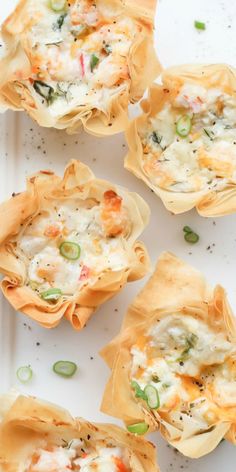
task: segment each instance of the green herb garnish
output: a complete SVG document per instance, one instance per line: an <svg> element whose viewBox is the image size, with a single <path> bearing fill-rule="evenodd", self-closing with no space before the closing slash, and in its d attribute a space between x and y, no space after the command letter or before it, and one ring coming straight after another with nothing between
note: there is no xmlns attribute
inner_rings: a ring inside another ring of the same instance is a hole
<svg viewBox="0 0 236 472"><path fill-rule="evenodd" d="M192 125L191 118L187 115L182 115L178 120L176 124L176 133L181 137L187 137L189 134L191 130Z"/></svg>
<svg viewBox="0 0 236 472"><path fill-rule="evenodd" d="M159 383L160 382L160 378L155 374L153 374L151 378L154 383Z"/></svg>
<svg viewBox="0 0 236 472"><path fill-rule="evenodd" d="M19 368L18 369L16 373L18 380L22 383L26 383L30 381L33 375L33 372L30 366L23 366Z"/></svg>
<svg viewBox="0 0 236 472"><path fill-rule="evenodd" d="M151 137L154 143L158 144L159 145L160 145L163 138L163 136L159 135L158 132L154 131L153 130Z"/></svg>
<svg viewBox="0 0 236 472"><path fill-rule="evenodd" d="M64 23L64 21L67 15L67 13L64 13L58 17L57 21L53 24L52 28L54 31L58 30L60 31Z"/></svg>
<svg viewBox="0 0 236 472"><path fill-rule="evenodd" d="M69 361L57 361L53 366L53 371L60 376L68 378L73 376L75 373L77 369L77 365L73 362Z"/></svg>
<svg viewBox="0 0 236 472"><path fill-rule="evenodd" d="M184 233L184 237L186 241L187 242L193 244L197 243L199 240L199 235L192 230L189 226L184 226L183 230L185 234Z"/></svg>
<svg viewBox="0 0 236 472"><path fill-rule="evenodd" d="M210 140L213 141L215 136L213 131L209 130L208 130L205 128L203 128L203 130Z"/></svg>
<svg viewBox="0 0 236 472"><path fill-rule="evenodd" d="M160 405L160 401L159 396L157 389L153 386L149 384L145 387L144 392L146 397L146 401L149 408L152 409L158 409Z"/></svg>
<svg viewBox="0 0 236 472"><path fill-rule="evenodd" d="M69 260L75 260L79 259L81 253L81 249L79 245L76 243L68 241L66 241L62 243L59 248L60 254L65 258Z"/></svg>
<svg viewBox="0 0 236 472"><path fill-rule="evenodd" d="M143 435L148 431L149 427L145 422L141 422L143 423L137 423L132 425L128 425L127 428L128 431L134 434Z"/></svg>
<svg viewBox="0 0 236 472"><path fill-rule="evenodd" d="M37 80L35 81L34 82L33 87L38 94L45 99L48 105L52 104L52 103L55 98L54 93L54 89L49 85L41 81Z"/></svg>
<svg viewBox="0 0 236 472"><path fill-rule="evenodd" d="M193 333L191 333L191 335L186 337L186 347L181 354L181 355L178 359L178 361L183 361L187 359L189 354L190 349L194 348L196 345L198 340L198 336Z"/></svg>
<svg viewBox="0 0 236 472"><path fill-rule="evenodd" d="M45 300L46 301L52 301L54 302L57 301L60 297L61 299L62 293L61 289L56 288L52 288L40 293L41 298Z"/></svg>
<svg viewBox="0 0 236 472"><path fill-rule="evenodd" d="M90 60L90 64L91 72L93 72L94 68L95 68L99 61L99 58L94 54L93 53Z"/></svg>
<svg viewBox="0 0 236 472"><path fill-rule="evenodd" d="M141 388L137 382L136 381L132 381L131 384L132 389L135 391L135 396L136 398L140 398L146 401L147 401L147 397L145 393Z"/></svg>
<svg viewBox="0 0 236 472"><path fill-rule="evenodd" d="M195 28L199 30L205 30L206 28L206 24L203 22L195 20L194 23Z"/></svg>

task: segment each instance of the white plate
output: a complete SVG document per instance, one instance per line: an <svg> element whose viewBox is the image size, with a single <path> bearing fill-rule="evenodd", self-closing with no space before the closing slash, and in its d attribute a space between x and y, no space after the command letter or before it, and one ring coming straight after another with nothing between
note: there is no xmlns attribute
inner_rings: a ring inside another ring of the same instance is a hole
<svg viewBox="0 0 236 472"><path fill-rule="evenodd" d="M150 205L152 212L151 221L142 238L147 245L154 265L161 251L170 250L202 270L212 284L220 282L227 288L231 302L236 310L236 263L236 216L217 219L214 225L212 219L202 219L194 211L182 216L173 216L166 211L158 199L144 185L123 169L123 157L125 153L124 137L121 135L106 139L97 139L83 133L78 136L68 136L63 132L41 129L22 113L8 113L0 118L0 196L2 200L13 193L24 189L26 175L43 168L50 168L62 174L65 165L70 158L79 158L90 166L97 175L114 181L140 193ZM117 334L127 306L145 282L141 281L127 286L120 295L103 306L81 333L74 332L66 321L54 330L47 331L20 314L15 313L6 302L2 300L0 322L0 392L6 391L11 387L15 387L26 393L33 394L57 403L67 408L73 413L97 421L116 421L98 412L103 391L109 372L98 354L99 349ZM164 66L181 63L196 62L227 62L236 65L236 2L231 0L159 0L156 34L156 44L160 58ZM219 446L215 452L200 460L191 461L176 453L156 434L152 437L158 446L160 464L162 472L222 472L235 472L236 448L225 442ZM67 380L59 379L51 370L52 363L60 359L74 360L79 366L79 370L74 378ZM24 388L17 382L16 371L18 367L30 363L35 374L32 382ZM198 245L191 247L183 240L182 229L185 224L192 226L202 236ZM8 14L16 2L12 0L2 1L0 8L1 20ZM203 32L196 31L193 26L194 19L206 22L207 29Z"/></svg>

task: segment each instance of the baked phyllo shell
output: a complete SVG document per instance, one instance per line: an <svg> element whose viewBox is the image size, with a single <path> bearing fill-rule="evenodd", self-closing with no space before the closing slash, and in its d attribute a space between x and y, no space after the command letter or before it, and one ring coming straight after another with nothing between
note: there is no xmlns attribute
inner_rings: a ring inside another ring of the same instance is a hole
<svg viewBox="0 0 236 472"><path fill-rule="evenodd" d="M0 237L0 271L6 276L1 283L2 291L15 310L21 311L46 328L54 328L64 316L78 330L84 327L89 318L100 305L120 291L127 282L142 278L149 268L149 258L144 245L137 238L149 220L149 208L139 195L132 193L103 180L96 179L90 169L79 161L73 160L67 165L63 179L48 171L42 171L27 179L27 190L14 196L9 200L0 205L0 218L5 224L1 226Z"/></svg>
<svg viewBox="0 0 236 472"><path fill-rule="evenodd" d="M126 135L129 148L125 161L125 167L146 183L161 199L167 209L176 214L185 212L195 207L200 215L208 217L222 216L236 211L236 181L235 176L236 166L235 125L236 121L235 110L235 102L236 72L233 68L223 64L215 65L186 65L169 68L162 73L162 85L153 84L149 91L149 97L142 102L143 113L130 124Z"/></svg>
<svg viewBox="0 0 236 472"><path fill-rule="evenodd" d="M170 253L162 253L154 273L144 288L135 299L129 308L120 334L100 352L112 372L106 387L102 403L102 411L122 419L127 425L145 422L149 427L149 431L159 430L165 439L183 454L192 458L198 458L210 452L225 438L236 444L236 405L235 382L236 340L236 325L223 288L218 286L212 291L199 272ZM205 355L203 372L205 376L197 371L198 362L194 357L194 345L198 350L198 343L204 343L197 355ZM185 329L188 325L199 334L183 335ZM171 343L173 356L169 354L167 341ZM214 349L218 349L217 354L218 358L212 361ZM142 384L149 384L149 393ZM150 334L156 329L156 339ZM149 352L149 356L145 362L145 352ZM227 365L232 371L232 379L230 375ZM224 357L226 352L229 356L225 361ZM177 363L173 363L173 357L177 358ZM160 351L156 347L159 342Z"/></svg>
<svg viewBox="0 0 236 472"><path fill-rule="evenodd" d="M98 463L102 465L102 460L108 461L106 470L109 470L109 459L112 470L138 472L159 472L156 462L156 453L155 448L150 442L129 433L114 425L92 423L80 418L75 419L65 410L52 404L41 401L31 397L19 396L14 402L6 397L1 399L1 410L3 405L8 408L3 414L3 418L0 428L0 465L3 472L8 471L15 472L24 471L31 472L39 470L44 470L48 472L56 470L53 466L62 464L60 470L68 465L67 460L76 460L73 453L74 449L80 452L81 470L87 470L85 458L89 464L90 451L96 451L100 457L94 457L94 463L98 458ZM123 454L130 468L126 467L122 459ZM111 457L114 450L114 458ZM40 465L38 470L36 464ZM78 470L78 467L71 470Z"/></svg>
<svg viewBox="0 0 236 472"><path fill-rule="evenodd" d="M50 2L46 0L21 0L15 10L2 26L2 38L5 44L6 53L0 62L1 71L0 88L0 104L2 109L24 110L42 126L65 129L70 133L76 133L81 125L89 132L97 136L110 135L123 131L128 126L128 104L136 102L142 97L145 90L160 72L160 66L156 57L153 41L153 27L156 4L156 0L137 1L133 0L97 0L93 3L89 0L82 0L75 2L65 2L67 10L54 12L50 8ZM51 34L46 23L52 20ZM39 35L38 43L35 34Z"/></svg>

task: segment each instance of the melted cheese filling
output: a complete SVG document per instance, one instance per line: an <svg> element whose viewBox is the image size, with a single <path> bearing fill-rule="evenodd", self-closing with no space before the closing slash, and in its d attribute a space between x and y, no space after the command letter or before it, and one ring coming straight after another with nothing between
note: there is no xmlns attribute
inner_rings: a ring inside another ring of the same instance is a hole
<svg viewBox="0 0 236 472"><path fill-rule="evenodd" d="M73 202L68 200L64 202L55 201L52 206L33 219L20 236L17 242L17 252L20 258L26 263L26 283L39 294L51 288L56 288L62 291L63 296L71 296L85 284L93 284L103 271L119 271L129 266L129 259L127 253L127 243L125 237L128 223L126 210L121 206L115 211L105 203L97 204L93 202ZM79 257L75 260L65 257L61 252L61 246L63 242L76 244L80 251Z"/></svg>
<svg viewBox="0 0 236 472"><path fill-rule="evenodd" d="M158 412L167 413L172 424L182 429L190 422L192 431L199 431L207 429L219 419L232 417L236 412L236 359L232 362L232 357L236 352L236 346L230 342L223 333L215 331L202 321L187 315L174 314L167 316L153 326L143 337L139 338L131 350L132 363L131 368L131 382L136 382L143 391L147 385L153 386L158 393L159 403ZM225 407L233 407L226 411ZM138 393L134 390L134 395Z"/></svg>
<svg viewBox="0 0 236 472"><path fill-rule="evenodd" d="M129 87L130 81L128 62L127 58L131 47L138 33L138 28L134 20L108 8L96 1L82 0L74 2L59 13L53 11L49 6L48 0L30 0L29 5L29 14L32 18L32 25L26 33L26 40L30 47L29 53L32 69L30 79L24 82L36 101L41 101L42 105L49 108L51 115L59 116L68 112L78 106L91 105L105 111L111 98L115 94L119 94ZM18 92L21 93L20 86Z"/></svg>
<svg viewBox="0 0 236 472"><path fill-rule="evenodd" d="M27 472L67 472L71 470L83 472L120 472L121 470L125 472L130 472L129 459L128 451L121 448L112 446L110 447L98 446L93 449L91 447L87 447L84 441L75 439L71 441L67 447L54 447L49 450L45 449L38 449L30 461L30 465L26 468Z"/></svg>
<svg viewBox="0 0 236 472"><path fill-rule="evenodd" d="M204 190L216 190L223 189L229 183L236 183L236 99L218 89L207 89L201 86L187 83L180 90L173 102L166 103L163 109L154 117L149 120L145 129L140 132L143 148L143 169L150 179L152 183L164 189L175 192L194 192ZM179 136L177 132L178 120L187 115L191 121L191 128L189 134L185 137Z"/></svg>

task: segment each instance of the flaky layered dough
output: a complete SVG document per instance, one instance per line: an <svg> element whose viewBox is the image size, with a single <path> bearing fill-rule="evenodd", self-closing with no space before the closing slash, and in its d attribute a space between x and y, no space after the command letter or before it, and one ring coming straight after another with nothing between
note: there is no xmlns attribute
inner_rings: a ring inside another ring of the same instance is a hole
<svg viewBox="0 0 236 472"><path fill-rule="evenodd" d="M64 446L73 439L89 439L89 444L94 445L97 441L104 443L104 447L108 445L113 445L125 448L129 450L132 472L158 472L159 469L156 463L156 456L155 447L151 443L129 433L114 425L106 424L94 424L80 418L75 419L65 410L52 404L41 401L31 397L20 396L12 403L11 399L1 397L1 402L8 408L3 414L3 418L0 428L0 466L2 472L18 472L24 469L28 459L32 456L36 449L42 447L46 444L50 446Z"/></svg>
<svg viewBox="0 0 236 472"><path fill-rule="evenodd" d="M167 209L175 214L183 213L195 207L200 215L207 217L215 217L230 214L236 211L236 188L235 184L227 184L223 190L210 191L207 189L196 192L174 192L163 189L151 182L149 177L143 167L143 149L139 133L148 119L153 117L162 110L165 105L169 100L169 96L173 97L183 84L191 82L208 88L215 87L236 98L236 70L229 66L222 64L214 65L186 65L173 67L164 71L162 75L162 85L153 84L150 89L148 99L142 101L143 114L134 120L130 125L126 133L129 151L125 159L125 167L135 175L142 180L159 196Z"/></svg>
<svg viewBox="0 0 236 472"><path fill-rule="evenodd" d="M97 136L111 135L124 130L128 124L128 104L136 102L142 97L145 90L160 72L160 66L157 59L153 43L153 27L156 4L156 0L124 0L98 0L98 4L117 10L117 16L121 13L134 20L140 29L137 39L133 42L127 59L130 77L130 84L125 89L112 94L107 105L103 103L100 110L95 103L78 106L67 113L61 113L60 117L55 117L48 112L47 108L43 107L40 100L36 101L23 81L29 78L31 73L30 48L25 38L27 30L31 25L28 10L28 0L20 0L19 4L2 26L2 36L7 48L6 54L0 62L1 73L0 86L0 110L4 111L8 109L19 110L25 110L40 126L66 129L68 133L76 133L82 124L87 132ZM20 87L22 98L17 91L17 87Z"/></svg>
<svg viewBox="0 0 236 472"><path fill-rule="evenodd" d="M103 180L96 179L88 167L78 161L73 160L67 165L63 179L48 171L42 171L27 179L27 190L0 205L0 218L5 224L1 226L0 235L0 272L6 276L1 283L1 287L5 296L14 308L24 313L44 327L49 328L55 327L64 316L69 321L76 330L82 329L90 317L99 306L120 291L127 282L142 278L146 273L149 267L149 259L144 245L136 240L149 220L149 208L139 195L135 194L114 186ZM94 284L85 285L68 300L58 300L54 305L42 299L30 288L25 285L25 264L14 254L13 246L20 232L25 227L39 214L42 207L47 208L47 203L55 199L62 201L78 199L83 201L91 197L100 202L104 192L109 189L117 190L122 197L130 218L130 232L125 236L128 244L129 259L131 263L130 267L115 271L108 270L102 272Z"/></svg>
<svg viewBox="0 0 236 472"><path fill-rule="evenodd" d="M100 352L102 356L112 371L110 378L106 386L101 408L103 412L122 419L127 424L145 421L149 426L149 431L154 431L159 429L163 437L174 447L187 456L193 458L198 458L212 451L224 437L236 445L236 422L230 422L223 419L216 424L209 430L205 432L191 434L191 422L181 430L168 421L168 413L162 419L162 413L157 410L151 410L145 407L135 399L131 389L129 376L130 372L131 360L130 348L134 345L138 337L143 335L153 324L157 316L161 319L171 313L191 314L213 327L218 325L232 342L236 342L236 325L234 317L228 303L224 289L220 286L215 287L214 291L210 289L200 272L199 272L170 253L162 253L154 273L144 288L134 300L129 308L119 335Z"/></svg>

